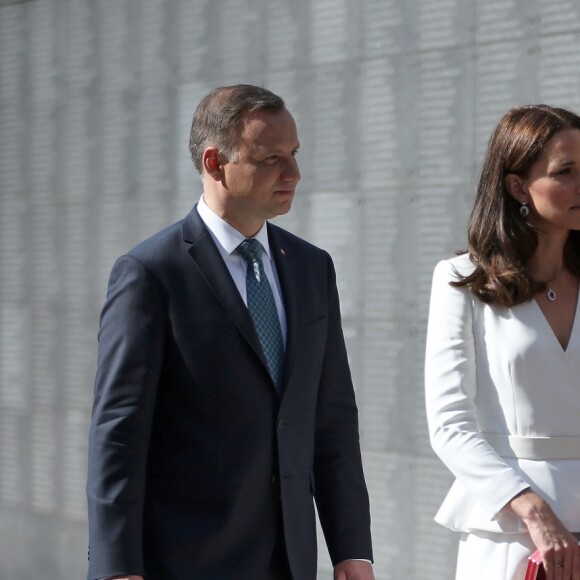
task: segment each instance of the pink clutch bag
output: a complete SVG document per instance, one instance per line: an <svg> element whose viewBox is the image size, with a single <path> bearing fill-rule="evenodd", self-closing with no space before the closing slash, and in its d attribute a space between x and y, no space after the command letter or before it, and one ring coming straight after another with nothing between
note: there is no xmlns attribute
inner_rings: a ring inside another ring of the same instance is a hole
<svg viewBox="0 0 580 580"><path fill-rule="evenodd" d="M542 563L542 559L539 550L537 550L529 557L525 580L545 580L545 571Z"/></svg>
<svg viewBox="0 0 580 580"><path fill-rule="evenodd" d="M541 556L539 550L537 550L529 557L528 564L526 573L525 580L545 580L545 571L543 565ZM577 537L578 537L578 534L573 534Z"/></svg>

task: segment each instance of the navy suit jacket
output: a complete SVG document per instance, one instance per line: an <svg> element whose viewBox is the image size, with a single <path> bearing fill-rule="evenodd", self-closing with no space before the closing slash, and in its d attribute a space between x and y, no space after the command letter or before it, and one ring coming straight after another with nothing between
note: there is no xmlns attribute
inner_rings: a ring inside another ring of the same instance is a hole
<svg viewBox="0 0 580 580"><path fill-rule="evenodd" d="M281 285L288 324L282 396L274 388L250 315L208 230L194 208L184 220L158 233L118 259L112 271L101 319L95 396L89 446L88 496L90 547L89 580L124 573L140 574L147 580L262 580L271 557L281 505L288 557L294 579L315 580L317 564L314 497L333 563L350 558L372 559L369 507L360 456L357 411L342 330L334 268L328 254L278 227L268 224L269 239Z"/></svg>

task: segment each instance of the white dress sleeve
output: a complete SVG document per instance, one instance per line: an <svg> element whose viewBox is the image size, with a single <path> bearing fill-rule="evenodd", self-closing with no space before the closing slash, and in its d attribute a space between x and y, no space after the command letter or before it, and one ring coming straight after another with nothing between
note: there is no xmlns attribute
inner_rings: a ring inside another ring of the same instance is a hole
<svg viewBox="0 0 580 580"><path fill-rule="evenodd" d="M478 360L474 337L474 307L480 304L468 289L451 287L449 282L457 279L454 264L465 262L457 258L451 261L442 261L435 268L432 287L427 334L425 372L426 408L430 439L433 449L458 480L447 498L445 511L461 512L463 518L469 518L465 512L474 509L478 512L477 519L486 519L491 523L510 499L530 485L488 444L479 431L477 416L477 364L484 364L484 360ZM456 523L441 521L444 525L457 529L466 528ZM483 524L484 529L494 529ZM512 522L517 528L519 522Z"/></svg>

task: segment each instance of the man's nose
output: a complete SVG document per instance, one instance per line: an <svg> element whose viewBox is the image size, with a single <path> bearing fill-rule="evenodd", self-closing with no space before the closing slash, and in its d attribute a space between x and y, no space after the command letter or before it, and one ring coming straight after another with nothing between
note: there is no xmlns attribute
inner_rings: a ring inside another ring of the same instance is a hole
<svg viewBox="0 0 580 580"><path fill-rule="evenodd" d="M292 158L288 163L284 171L283 176L283 181L290 181L297 182L301 179L301 175L296 158Z"/></svg>

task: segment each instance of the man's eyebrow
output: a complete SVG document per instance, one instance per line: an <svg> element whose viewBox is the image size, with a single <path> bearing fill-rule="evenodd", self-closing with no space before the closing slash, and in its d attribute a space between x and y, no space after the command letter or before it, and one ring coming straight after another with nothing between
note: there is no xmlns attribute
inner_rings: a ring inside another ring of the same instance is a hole
<svg viewBox="0 0 580 580"><path fill-rule="evenodd" d="M274 146L260 145L256 147L256 151L272 154L283 153L286 151L286 147ZM300 149L300 144L297 144L290 150L295 151Z"/></svg>

